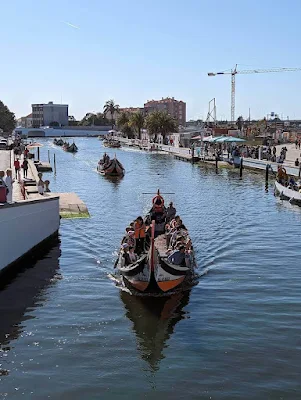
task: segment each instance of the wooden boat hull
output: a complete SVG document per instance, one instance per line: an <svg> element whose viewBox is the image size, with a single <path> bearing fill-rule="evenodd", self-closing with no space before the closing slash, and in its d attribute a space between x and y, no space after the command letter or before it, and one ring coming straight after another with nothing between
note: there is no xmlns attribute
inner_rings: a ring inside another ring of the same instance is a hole
<svg viewBox="0 0 301 400"><path fill-rule="evenodd" d="M113 142L103 141L103 145L106 147L115 148L119 148L121 147L121 143L119 142Z"/></svg>
<svg viewBox="0 0 301 400"><path fill-rule="evenodd" d="M157 284L160 289L164 292L166 292L175 288L180 285L188 274L190 275L190 268L185 266L185 267L168 263L166 259L159 258L159 263L155 267L154 275Z"/></svg>
<svg viewBox="0 0 301 400"><path fill-rule="evenodd" d="M143 292L146 290L149 285L151 277L151 272L148 265L147 254L144 254L137 262L125 267L121 267L119 263L117 266L118 270L123 277L126 285L132 287L137 290Z"/></svg>
<svg viewBox="0 0 301 400"><path fill-rule="evenodd" d="M297 204L297 205L301 206L301 193L299 193L299 192L282 185L277 181L275 181L275 192L279 194L281 198L287 200L291 203Z"/></svg>
<svg viewBox="0 0 301 400"><path fill-rule="evenodd" d="M98 172L103 175L115 177L121 177L123 176L125 171L123 166L122 165L117 159L112 159L114 160L111 160L108 166L104 166L104 164L103 163L99 163L97 169Z"/></svg>

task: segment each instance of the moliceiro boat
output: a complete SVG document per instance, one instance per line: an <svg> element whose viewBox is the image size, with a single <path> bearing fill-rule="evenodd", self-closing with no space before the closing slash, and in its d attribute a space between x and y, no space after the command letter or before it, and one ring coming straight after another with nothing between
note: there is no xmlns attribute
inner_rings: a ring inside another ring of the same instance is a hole
<svg viewBox="0 0 301 400"><path fill-rule="evenodd" d="M74 153L78 151L78 147L74 144L76 143L72 143L71 146L68 142L64 143L63 148L63 150L64 150L68 152Z"/></svg>
<svg viewBox="0 0 301 400"><path fill-rule="evenodd" d="M115 264L125 286L142 292L155 294L168 292L176 288L183 288L190 285L195 275L195 270L196 266L193 247L187 229L183 224L179 216L174 215L176 211L172 204L166 209L163 198L159 191L152 201L153 205L149 213L145 218L139 217L126 230L126 234L122 241L121 249L117 260Z"/></svg>
<svg viewBox="0 0 301 400"><path fill-rule="evenodd" d="M105 153L103 157L98 163L97 170L100 174L108 176L118 177L122 177L124 175L125 171L124 167L123 166L120 161L116 158L116 156L112 159Z"/></svg>
<svg viewBox="0 0 301 400"><path fill-rule="evenodd" d="M53 141L53 144L60 146L63 146L64 145L64 141L60 138L61 139L56 139L56 137Z"/></svg>
<svg viewBox="0 0 301 400"><path fill-rule="evenodd" d="M103 139L103 145L106 147L117 148L121 147L121 145L120 141L116 140L109 139L105 139L104 141Z"/></svg>

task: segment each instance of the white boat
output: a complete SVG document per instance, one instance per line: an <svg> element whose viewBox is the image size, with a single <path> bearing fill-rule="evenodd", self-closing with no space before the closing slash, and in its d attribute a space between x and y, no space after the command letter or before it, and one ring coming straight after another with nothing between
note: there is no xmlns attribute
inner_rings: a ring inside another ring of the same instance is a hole
<svg viewBox="0 0 301 400"><path fill-rule="evenodd" d="M287 200L291 203L297 204L301 206L301 193L298 191L294 190L289 187L284 186L277 181L275 181L275 190L280 196L280 198Z"/></svg>
<svg viewBox="0 0 301 400"><path fill-rule="evenodd" d="M54 235L57 235L60 223L59 206L59 196L54 196L49 198L44 198L36 200L28 200L17 202L11 204L5 203L0 205L0 223L2 234L0 244L0 273L11 266L28 253L34 250L36 246L40 245L47 239Z"/></svg>

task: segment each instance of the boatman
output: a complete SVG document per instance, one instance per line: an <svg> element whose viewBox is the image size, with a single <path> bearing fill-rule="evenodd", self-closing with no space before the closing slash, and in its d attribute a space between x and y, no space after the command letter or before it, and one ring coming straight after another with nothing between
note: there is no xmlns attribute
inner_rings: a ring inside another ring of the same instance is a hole
<svg viewBox="0 0 301 400"><path fill-rule="evenodd" d="M178 250L174 250L168 257L167 259L168 261L169 262L176 265L184 265L185 263L185 246L183 245L181 245Z"/></svg>

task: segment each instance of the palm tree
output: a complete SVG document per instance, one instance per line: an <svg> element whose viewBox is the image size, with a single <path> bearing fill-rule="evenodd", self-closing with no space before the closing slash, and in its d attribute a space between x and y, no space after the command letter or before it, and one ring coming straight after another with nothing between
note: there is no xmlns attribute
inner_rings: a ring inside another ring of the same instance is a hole
<svg viewBox="0 0 301 400"><path fill-rule="evenodd" d="M132 114L130 118L130 122L129 123L132 128L138 133L138 139L141 139L141 131L144 125L144 117L142 113L141 112L137 112L133 114Z"/></svg>
<svg viewBox="0 0 301 400"><path fill-rule="evenodd" d="M111 117L112 130L114 127L114 114L119 112L119 105L115 104L114 100L111 99L106 102L103 108L104 108L104 114L110 113Z"/></svg>
<svg viewBox="0 0 301 400"><path fill-rule="evenodd" d="M120 130L122 130L122 129L125 125L129 123L129 115L128 113L123 111L123 112L120 113L117 120L117 125Z"/></svg>
<svg viewBox="0 0 301 400"><path fill-rule="evenodd" d="M155 111L147 116L145 120L145 125L148 131L149 135L155 135L155 139L157 138L157 134L161 133L161 135L162 135L164 139L166 135L170 133L175 132L178 130L178 125L174 118L170 116L167 112L163 111Z"/></svg>

